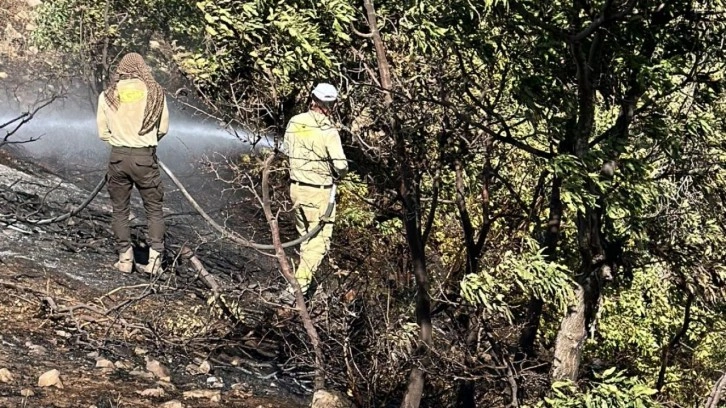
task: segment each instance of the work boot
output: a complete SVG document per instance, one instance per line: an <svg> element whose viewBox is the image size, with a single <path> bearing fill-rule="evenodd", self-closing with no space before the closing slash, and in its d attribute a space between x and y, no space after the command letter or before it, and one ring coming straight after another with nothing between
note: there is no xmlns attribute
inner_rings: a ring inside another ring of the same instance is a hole
<svg viewBox="0 0 726 408"><path fill-rule="evenodd" d="M119 258L118 262L114 264L114 268L115 268L124 273L131 273L133 270L134 257L133 254L133 248L129 247L125 252L119 254Z"/></svg>
<svg viewBox="0 0 726 408"><path fill-rule="evenodd" d="M161 274L162 270L162 254L154 249L150 247L149 252L148 263L142 270L148 274L155 275Z"/></svg>

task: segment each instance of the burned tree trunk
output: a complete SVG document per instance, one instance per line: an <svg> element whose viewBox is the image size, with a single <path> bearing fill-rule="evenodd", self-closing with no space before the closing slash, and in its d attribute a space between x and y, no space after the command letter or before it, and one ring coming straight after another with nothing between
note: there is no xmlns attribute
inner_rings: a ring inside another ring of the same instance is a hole
<svg viewBox="0 0 726 408"><path fill-rule="evenodd" d="M315 375L314 380L315 390L320 390L325 388L325 380L324 357L321 346L319 337L305 302L303 293L300 286L295 278L289 261L282 244L277 216L274 215L271 208L271 201L269 191L269 166L275 156L272 153L266 160L264 164L262 176L262 204L265 216L270 228L272 238L275 249L275 255L278 261L282 273L290 285L294 288L296 305L304 327L311 343L315 357Z"/></svg>
<svg viewBox="0 0 726 408"><path fill-rule="evenodd" d="M585 205L585 209L577 214L577 238L581 259L581 264L577 277L576 300L561 323L556 342L552 373L552 377L556 380L577 378L582 351L588 328L597 310L601 292L601 279L610 280L618 259L613 259L613 254L604 251L608 244L605 237L603 221L606 213L605 193L598 188L593 180L587 178L583 187L588 194L596 198L596 203ZM570 44L577 68L578 88L578 108L577 123L572 136L573 155L585 162L592 147L606 140L614 145L621 144L629 137L629 129L635 115L635 107L645 91L645 85L638 80L639 70L631 72L630 85L621 102L620 114L612 127L590 141L594 128L595 117L594 104L594 79L599 73L599 63L604 34L597 30L586 54L583 44L576 42ZM650 37L643 45L640 55L653 55L656 43ZM610 147L610 160L616 160L622 152L617 147ZM632 10L634 1L617 13L622 17ZM665 8L661 13L671 12Z"/></svg>
<svg viewBox="0 0 726 408"><path fill-rule="evenodd" d="M553 380L563 380L568 379L573 381L577 379L583 348L587 335L587 331L597 311L601 290L601 276L610 274L611 267L605 255L601 224L603 206L597 209L587 208L584 214L578 214L577 224L578 228L578 239L581 256L581 266L577 276L575 292L575 303L571 305L561 323L556 340L552 374ZM591 182L587 184L591 192L594 188Z"/></svg>
<svg viewBox="0 0 726 408"><path fill-rule="evenodd" d="M687 297L682 326L674 335L668 343L663 349L661 353L661 364L656 384L656 389L660 392L665 384L665 374L671 359L680 345L681 341L688 331L692 320L691 309L695 297L693 293L689 291Z"/></svg>
<svg viewBox="0 0 726 408"><path fill-rule="evenodd" d="M594 271L592 260L603 255L600 219L596 214L596 210L586 205L585 211L580 211L577 216L577 236L581 259L581 266L576 291L576 300L561 323L555 347L552 376L555 380L569 379L574 381L578 375L582 350L586 336L588 311L595 307L600 290L593 290L595 282L593 282ZM569 44L577 71L577 108L575 126L568 135L569 143L561 145L560 149L571 149L577 158L584 161L589 151L589 139L594 130L595 118L595 96L594 79L598 72L599 60L603 40L601 31L596 30L595 34L589 47L585 47L581 42L572 40ZM588 193L598 196L592 181L586 179L583 186ZM574 28L580 26L579 18L573 18L571 24Z"/></svg>
<svg viewBox="0 0 726 408"><path fill-rule="evenodd" d="M478 273L480 261L488 233L493 222L489 210L490 181L492 170L489 155L491 151L492 139L488 139L486 145L487 146L484 169L482 173L482 180L481 205L483 221L477 238L466 201L464 174L464 167L461 158L454 159L456 202L464 240L466 253L466 266L464 272L467 274ZM471 408L476 407L476 382L471 380L460 380L457 386L457 408ZM467 339L466 343L470 353L476 354L476 350L473 344L477 334L478 324L471 322L476 318L474 314L461 316ZM466 143L461 143L459 147L464 152L468 153ZM462 363L467 366L471 364L466 358ZM455 275L455 280L459 281L463 277ZM516 392L514 392L513 400L516 400Z"/></svg>
<svg viewBox="0 0 726 408"><path fill-rule="evenodd" d="M406 234L412 258L413 270L417 288L416 303L416 319L420 329L419 336L424 348L419 351L424 354L423 361L424 365L428 365L428 348L432 346L432 328L430 308L430 298L428 290L428 279L425 260L424 244L421 238L420 231L415 220L406 221ZM401 408L415 408L419 406L423 394L424 384L424 371L415 366L410 373L408 387Z"/></svg>
<svg viewBox="0 0 726 408"><path fill-rule="evenodd" d="M578 285L575 292L576 298L575 304L570 307L566 316L562 321L556 338L555 353L553 364L552 377L557 380L569 379L575 381L579 372L580 359L582 349L586 336L586 319L587 297L584 285Z"/></svg>
<svg viewBox="0 0 726 408"><path fill-rule="evenodd" d="M396 150L399 156L399 161L400 180L399 191L404 207L404 225L406 239L409 249L416 286L416 320L419 327L419 338L421 346L417 352L422 357L421 362L424 366L429 366L429 350L433 344L431 314L431 303L425 252L425 244L422 233L421 216L419 201L415 187L415 177L409 162L409 158L403 132L397 125L395 117L392 128ZM410 373L408 387L401 408L418 408L422 397L424 386L424 371L415 366Z"/></svg>

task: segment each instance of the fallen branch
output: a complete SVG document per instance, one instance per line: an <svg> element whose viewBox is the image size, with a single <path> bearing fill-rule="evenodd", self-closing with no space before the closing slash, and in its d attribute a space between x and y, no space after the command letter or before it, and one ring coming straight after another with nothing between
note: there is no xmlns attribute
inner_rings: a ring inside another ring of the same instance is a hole
<svg viewBox="0 0 726 408"><path fill-rule="evenodd" d="M43 293L41 292L28 287L9 282L5 281L0 281L0 286L10 289L27 292L36 293Z"/></svg>
<svg viewBox="0 0 726 408"><path fill-rule="evenodd" d="M140 285L124 286L118 287L108 292L100 297L98 298L101 300L106 297L109 297L114 294L120 291L125 290L134 289L147 288L151 285L149 284L138 284Z"/></svg>
<svg viewBox="0 0 726 408"><path fill-rule="evenodd" d="M275 245L255 243L224 227L216 222L197 202L169 168L162 162L158 162L161 168L178 188L187 200L209 225L220 233L225 238L243 247L253 248L262 251L271 250L275 250ZM313 228L306 234L288 242L281 243L282 247L285 248L296 246L318 233L323 227L325 222L321 221L317 226ZM334 207L333 202L336 192L335 185L331 191L330 201L323 218L329 217Z"/></svg>
<svg viewBox="0 0 726 408"><path fill-rule="evenodd" d="M224 297L220 292L220 287L213 275L207 271L203 264L190 248L184 244L179 253L180 256L188 260L199 276L202 282L211 290L213 294L212 296L213 300L225 315L235 324L242 323L239 318L226 303Z"/></svg>
<svg viewBox="0 0 726 408"><path fill-rule="evenodd" d="M213 275L210 274L199 259L189 247L185 245L183 245L180 251L180 256L188 260L194 269L199 275L201 279L205 284L214 294L216 297L219 293L219 285Z"/></svg>

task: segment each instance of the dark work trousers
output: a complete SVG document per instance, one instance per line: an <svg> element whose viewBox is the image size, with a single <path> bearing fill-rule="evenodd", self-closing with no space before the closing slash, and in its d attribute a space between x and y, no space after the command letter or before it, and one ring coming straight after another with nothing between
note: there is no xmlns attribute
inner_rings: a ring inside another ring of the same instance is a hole
<svg viewBox="0 0 726 408"><path fill-rule="evenodd" d="M107 186L113 208L112 227L117 239L116 248L119 253L125 252L131 245L130 222L130 201L132 189L135 185L143 201L148 224L150 245L155 250L163 254L165 229L163 217L163 193L156 149L151 147L140 148L112 147L107 176L108 180Z"/></svg>

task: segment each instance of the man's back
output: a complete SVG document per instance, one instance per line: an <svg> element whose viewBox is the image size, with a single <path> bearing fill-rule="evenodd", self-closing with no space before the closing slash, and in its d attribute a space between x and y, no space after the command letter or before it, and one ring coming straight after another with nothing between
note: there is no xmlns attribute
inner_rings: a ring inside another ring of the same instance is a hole
<svg viewBox="0 0 726 408"><path fill-rule="evenodd" d="M102 140L109 142L112 146L139 147L156 146L158 143L159 133L163 134L168 131L168 111L165 104L158 126L145 135L138 135L144 119L144 113L146 108L148 91L146 85L140 79L126 79L118 82L117 91L119 103L116 111L112 110L108 105L103 93L99 97L99 110L103 114L98 116L99 124L99 131Z"/></svg>
<svg viewBox="0 0 726 408"><path fill-rule="evenodd" d="M337 131L326 116L317 112L309 111L292 117L285 132L283 150L289 157L291 179L299 182L317 185L329 185L333 183L333 172L339 172L347 169L346 159L342 149L340 138Z"/></svg>

